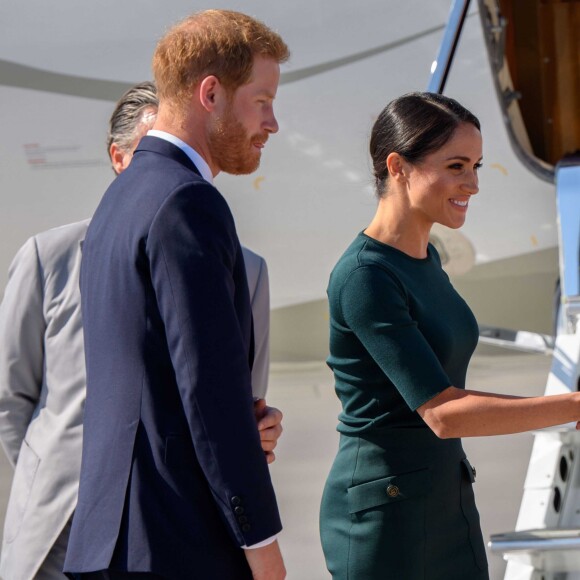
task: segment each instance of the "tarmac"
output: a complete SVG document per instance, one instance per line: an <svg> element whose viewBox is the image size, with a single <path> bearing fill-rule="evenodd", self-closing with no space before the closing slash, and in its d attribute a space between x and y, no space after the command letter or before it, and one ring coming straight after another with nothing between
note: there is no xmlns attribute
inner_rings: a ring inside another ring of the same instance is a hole
<svg viewBox="0 0 580 580"><path fill-rule="evenodd" d="M272 364L268 403L284 411L284 432L276 451L277 458L271 469L284 525L280 538L289 580L327 580L331 577L326 570L318 536L318 509L323 486L338 444L336 427L339 405L333 390L332 375L323 362ZM464 446L471 463L478 469L475 490L485 541L493 533L510 531L514 529L533 440L531 433L505 436L465 439ZM468 376L468 388L514 395L539 395L543 393L551 362L548 356L480 347L473 358ZM13 470L0 452L0 521L1 531ZM506 565L500 557L488 553L491 580L502 580Z"/></svg>

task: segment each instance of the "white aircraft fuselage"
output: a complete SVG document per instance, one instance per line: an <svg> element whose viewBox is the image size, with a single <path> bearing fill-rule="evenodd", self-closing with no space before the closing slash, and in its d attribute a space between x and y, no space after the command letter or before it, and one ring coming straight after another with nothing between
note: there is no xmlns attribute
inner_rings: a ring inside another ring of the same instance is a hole
<svg viewBox="0 0 580 580"><path fill-rule="evenodd" d="M224 2L222 6L253 14L281 33L293 53L290 62L284 65L275 108L281 130L268 141L257 173L244 177L220 175L215 182L231 204L241 241L266 258L270 271L274 359L319 358L326 354L326 285L331 268L354 236L368 224L376 208L368 150L371 124L388 101L408 91L425 89L449 13L450 0L350 3L327 0L320 2L265 3L254 0ZM1 135L0 140L0 289L4 286L11 257L27 237L42 230L90 216L113 177L105 147L106 126L114 103L128 86L151 77L150 63L155 43L169 25L204 5L198 2L174 2L161 10L157 3L104 1L87 6L67 0L56 10L48 4L35 0L23 6L12 2L2 8L0 54ZM472 110L481 119L484 142L484 166L480 175L480 193L471 201L466 224L459 232L436 227L434 234L454 283L473 307L480 323L550 332L553 287L557 276L557 232L553 185L534 174L519 160L509 139L495 90L476 2L472 3L445 92Z"/></svg>

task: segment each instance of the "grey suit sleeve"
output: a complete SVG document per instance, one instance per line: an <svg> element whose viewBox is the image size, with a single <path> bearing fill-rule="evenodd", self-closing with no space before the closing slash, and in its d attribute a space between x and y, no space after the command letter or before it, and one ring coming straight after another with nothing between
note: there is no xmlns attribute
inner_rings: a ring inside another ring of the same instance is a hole
<svg viewBox="0 0 580 580"><path fill-rule="evenodd" d="M29 424L40 397L43 373L45 319L43 312L43 292L42 277L36 243L31 237L19 251L10 266L8 282L0 309L0 441L11 463L15 465L24 438Z"/></svg>
<svg viewBox="0 0 580 580"><path fill-rule="evenodd" d="M260 258L260 268L254 293L251 297L251 303L254 325L254 338L255 346L254 361L252 371L252 390L254 397L261 398L265 398L268 386L269 368L269 355L270 351L269 344L270 312L269 283L268 272L266 263L264 259Z"/></svg>

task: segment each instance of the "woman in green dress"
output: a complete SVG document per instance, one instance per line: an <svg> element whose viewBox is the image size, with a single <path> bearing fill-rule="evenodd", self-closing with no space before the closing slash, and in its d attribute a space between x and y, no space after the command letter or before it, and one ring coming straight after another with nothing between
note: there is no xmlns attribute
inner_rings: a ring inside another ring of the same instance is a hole
<svg viewBox="0 0 580 580"><path fill-rule="evenodd" d="M478 193L478 172L482 159L482 141L478 119L453 99L430 93L412 93L392 101L383 111L373 127L370 145L379 204L374 219L346 250L331 274L328 292L330 311L330 354L328 363L335 375L336 392L342 404L339 449L324 490L320 518L321 538L328 568L334 580L480 580L489 579L484 545L472 489L475 474L461 446L461 437L515 433L580 419L580 393L534 398L522 398L465 390L466 369L478 340L478 327L471 311L452 286L428 237L434 222L456 229L463 225L471 196Z"/></svg>

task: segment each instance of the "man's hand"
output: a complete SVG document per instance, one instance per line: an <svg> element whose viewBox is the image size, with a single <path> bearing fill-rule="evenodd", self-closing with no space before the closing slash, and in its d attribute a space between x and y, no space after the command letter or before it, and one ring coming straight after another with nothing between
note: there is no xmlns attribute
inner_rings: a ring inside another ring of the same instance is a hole
<svg viewBox="0 0 580 580"><path fill-rule="evenodd" d="M286 572L284 564L277 540L272 543L260 548L251 548L243 550L253 575L253 580L284 580L286 577Z"/></svg>
<svg viewBox="0 0 580 580"><path fill-rule="evenodd" d="M275 459L274 449L281 434L283 429L281 423L283 416L282 412L275 408L267 406L265 399L258 399L254 404L254 409L261 441L262 447L265 453L268 464L272 463Z"/></svg>

